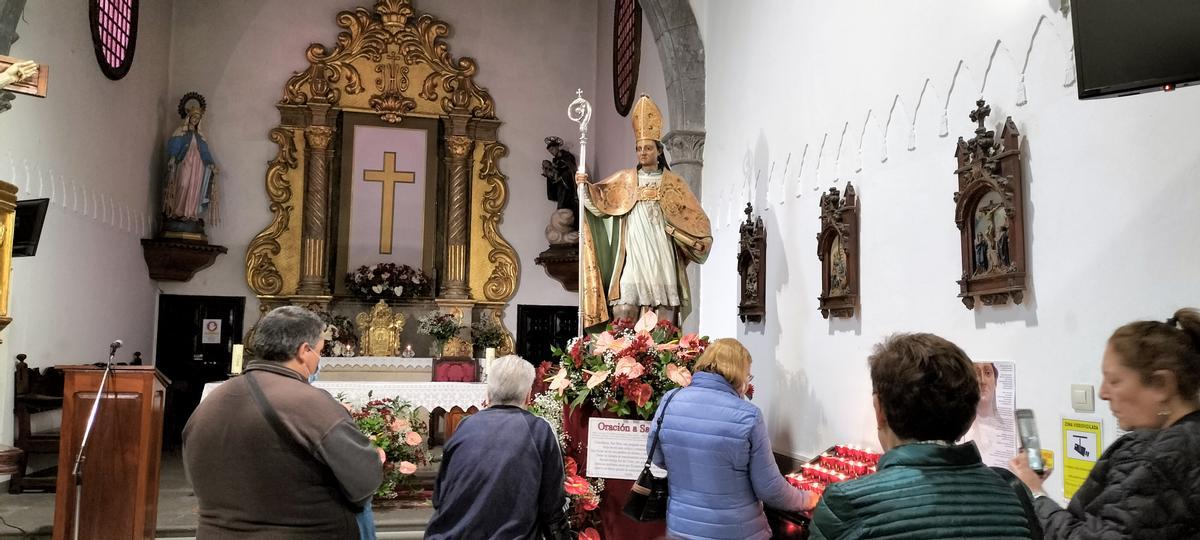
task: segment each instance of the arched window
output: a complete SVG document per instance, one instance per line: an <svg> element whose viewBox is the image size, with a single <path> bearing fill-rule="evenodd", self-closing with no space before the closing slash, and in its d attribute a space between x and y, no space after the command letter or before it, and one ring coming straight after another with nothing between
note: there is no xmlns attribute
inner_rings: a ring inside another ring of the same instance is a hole
<svg viewBox="0 0 1200 540"><path fill-rule="evenodd" d="M615 6L613 40L613 91L617 112L623 116L627 116L635 99L639 72L642 18L641 8L637 0L617 0Z"/></svg>
<svg viewBox="0 0 1200 540"><path fill-rule="evenodd" d="M126 75L132 63L136 43L139 0L89 0L89 18L94 47L98 62L103 73L112 80L119 80Z"/></svg>

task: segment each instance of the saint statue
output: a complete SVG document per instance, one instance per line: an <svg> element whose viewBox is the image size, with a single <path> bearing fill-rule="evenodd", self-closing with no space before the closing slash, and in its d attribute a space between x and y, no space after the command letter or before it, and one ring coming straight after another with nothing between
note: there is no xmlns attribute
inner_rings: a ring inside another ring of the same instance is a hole
<svg viewBox="0 0 1200 540"><path fill-rule="evenodd" d="M179 102L178 109L182 124L167 141L167 172L163 195L163 221L162 236L195 240L205 240L203 218L207 215L214 224L218 221L216 177L219 173L202 130L202 119L207 107L202 95L189 91Z"/></svg>
<svg viewBox="0 0 1200 540"><path fill-rule="evenodd" d="M604 323L612 317L636 320L643 311L658 310L665 319L677 314L679 323L689 315L691 303L686 270L687 262L704 263L710 252L712 238L709 220L684 179L668 169L661 141L662 117L658 108L648 96L642 95L633 107L632 114L638 164L636 168L622 170L596 183L589 183L587 173L576 174L580 199L587 210L580 236L580 257L584 272L581 284L583 327L588 328Z"/></svg>

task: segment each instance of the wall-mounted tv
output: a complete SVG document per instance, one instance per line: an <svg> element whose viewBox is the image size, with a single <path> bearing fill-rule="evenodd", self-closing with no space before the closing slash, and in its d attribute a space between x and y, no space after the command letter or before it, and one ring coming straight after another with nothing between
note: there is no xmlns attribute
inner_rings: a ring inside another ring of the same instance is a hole
<svg viewBox="0 0 1200 540"><path fill-rule="evenodd" d="M1122 96L1160 90L1170 90L1200 82L1200 0L1071 0L1078 95L1082 99Z"/></svg>
<svg viewBox="0 0 1200 540"><path fill-rule="evenodd" d="M28 256L34 256L37 250L44 221L49 204L49 198L23 200L17 202L13 235L13 257Z"/></svg>

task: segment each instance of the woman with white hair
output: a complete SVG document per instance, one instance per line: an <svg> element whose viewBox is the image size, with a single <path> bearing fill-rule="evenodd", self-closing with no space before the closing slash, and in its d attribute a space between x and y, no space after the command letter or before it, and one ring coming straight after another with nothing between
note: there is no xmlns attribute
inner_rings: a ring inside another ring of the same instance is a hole
<svg viewBox="0 0 1200 540"><path fill-rule="evenodd" d="M526 411L535 377L534 366L519 356L509 355L494 360L490 366L487 393L488 407L463 421L446 444L433 495L434 514L426 530L425 539L447 539L485 536L489 538L533 539L559 527L564 517L563 462L556 436L548 423Z"/></svg>

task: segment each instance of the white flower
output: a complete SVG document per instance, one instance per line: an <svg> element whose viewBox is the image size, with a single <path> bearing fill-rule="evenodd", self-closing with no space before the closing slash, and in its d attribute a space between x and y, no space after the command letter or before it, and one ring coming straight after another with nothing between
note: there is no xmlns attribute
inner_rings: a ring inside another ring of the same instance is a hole
<svg viewBox="0 0 1200 540"><path fill-rule="evenodd" d="M402 286L398 286L393 288L393 292L396 297L401 297L403 291L403 287Z"/></svg>
<svg viewBox="0 0 1200 540"><path fill-rule="evenodd" d="M372 286L371 289L374 293L378 294L382 293L383 289L384 289L382 285L376 285Z"/></svg>
<svg viewBox="0 0 1200 540"><path fill-rule="evenodd" d="M381 278L385 280L389 278L391 274L387 272L384 272L381 276Z"/></svg>

